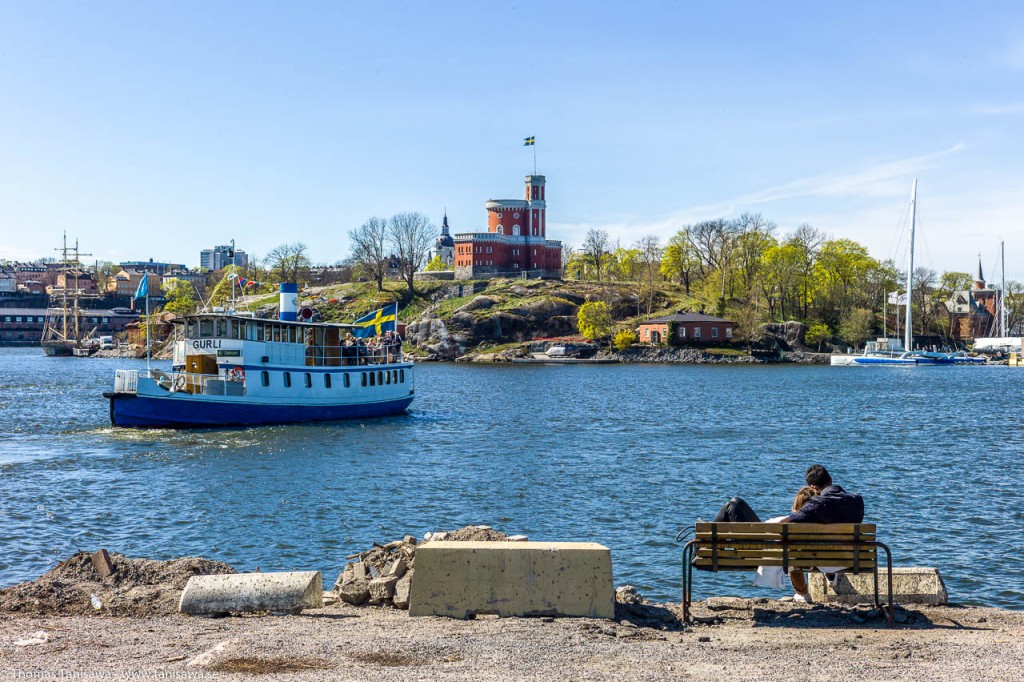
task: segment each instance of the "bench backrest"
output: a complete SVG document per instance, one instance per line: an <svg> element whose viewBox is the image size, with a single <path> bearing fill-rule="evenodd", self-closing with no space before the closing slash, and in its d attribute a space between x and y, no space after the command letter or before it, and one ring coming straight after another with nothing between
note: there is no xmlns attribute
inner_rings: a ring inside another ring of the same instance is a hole
<svg viewBox="0 0 1024 682"><path fill-rule="evenodd" d="M695 546L692 561L694 567L707 570L751 570L758 566L779 566L804 569L822 566L845 567L855 572L876 570L877 552L874 544L876 528L874 524L730 523L712 523L702 522L696 524Z"/></svg>

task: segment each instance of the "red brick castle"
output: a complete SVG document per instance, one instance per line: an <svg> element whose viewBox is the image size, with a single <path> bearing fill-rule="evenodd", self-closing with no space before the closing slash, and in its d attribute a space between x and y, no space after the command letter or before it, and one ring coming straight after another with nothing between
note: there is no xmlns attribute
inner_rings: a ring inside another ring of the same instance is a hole
<svg viewBox="0 0 1024 682"><path fill-rule="evenodd" d="M545 177L541 175L526 175L525 200L489 200L485 203L488 214L487 232L462 233L455 235L454 269L456 279L482 279L496 277L515 277L524 276L542 278L561 278L561 242L546 239Z"/></svg>

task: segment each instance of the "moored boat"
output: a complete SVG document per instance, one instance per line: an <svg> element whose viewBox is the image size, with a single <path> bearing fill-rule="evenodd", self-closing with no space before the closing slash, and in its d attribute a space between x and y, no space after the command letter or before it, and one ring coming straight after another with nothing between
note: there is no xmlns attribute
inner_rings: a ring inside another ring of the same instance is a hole
<svg viewBox="0 0 1024 682"><path fill-rule="evenodd" d="M116 370L114 392L103 393L110 401L110 420L115 426L184 428L257 425L384 416L403 413L414 397L413 364L404 360L399 337L393 330L396 315L377 314L371 324L355 325L306 322L295 319L295 314L282 307L281 319L261 319L232 313L199 313L176 320L172 369L168 372L148 368L143 370ZM368 344L352 334L373 335Z"/></svg>

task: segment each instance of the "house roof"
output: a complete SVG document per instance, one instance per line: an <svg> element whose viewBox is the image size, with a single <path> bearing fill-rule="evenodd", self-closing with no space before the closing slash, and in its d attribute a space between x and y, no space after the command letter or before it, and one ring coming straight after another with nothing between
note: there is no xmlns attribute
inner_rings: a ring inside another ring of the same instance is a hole
<svg viewBox="0 0 1024 682"><path fill-rule="evenodd" d="M641 324L661 324L671 322L686 322L690 323L697 322L716 322L732 324L734 322L721 318L699 313L688 313L675 313L643 321Z"/></svg>

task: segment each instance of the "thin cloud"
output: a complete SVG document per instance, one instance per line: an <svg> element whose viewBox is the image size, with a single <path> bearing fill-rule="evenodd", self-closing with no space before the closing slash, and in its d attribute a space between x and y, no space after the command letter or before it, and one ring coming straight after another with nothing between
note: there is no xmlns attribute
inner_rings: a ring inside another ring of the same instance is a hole
<svg viewBox="0 0 1024 682"><path fill-rule="evenodd" d="M969 110L974 114L999 116L1008 115L1024 114L1024 102L1014 102L1016 103L998 104L982 104L976 105Z"/></svg>
<svg viewBox="0 0 1024 682"><path fill-rule="evenodd" d="M580 244L588 229L601 229L628 244L643 236L652 234L665 237L674 233L681 225L702 220L738 214L745 210L756 210L757 206L780 201L809 197L845 198L852 197L886 198L904 194L907 188L898 182L935 166L943 157L962 151L967 145L959 143L948 148L931 153L883 163L855 172L822 174L792 181L739 196L723 201L684 208L664 218L640 223L552 223L553 233L567 235L565 241Z"/></svg>

